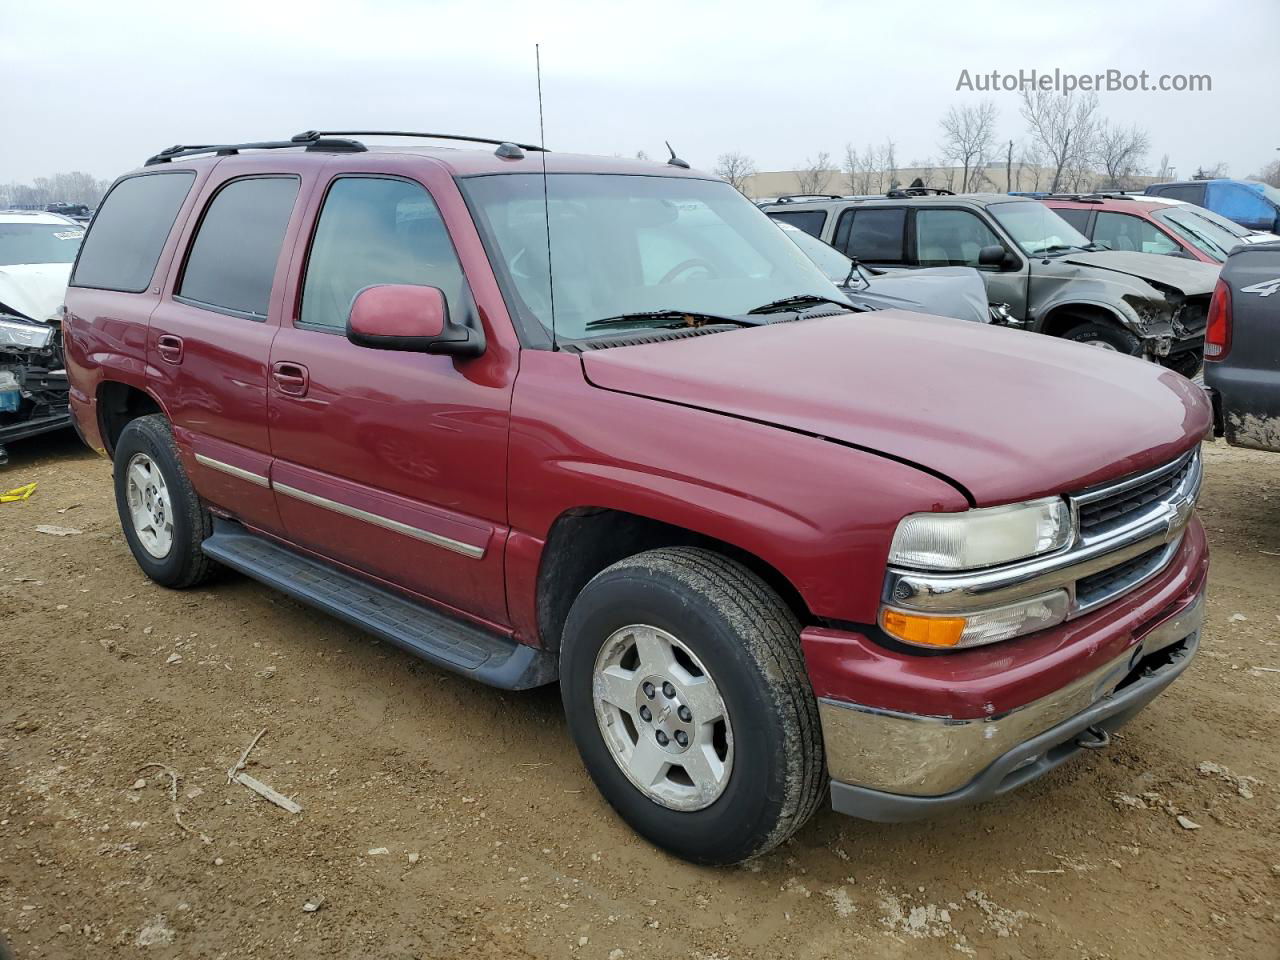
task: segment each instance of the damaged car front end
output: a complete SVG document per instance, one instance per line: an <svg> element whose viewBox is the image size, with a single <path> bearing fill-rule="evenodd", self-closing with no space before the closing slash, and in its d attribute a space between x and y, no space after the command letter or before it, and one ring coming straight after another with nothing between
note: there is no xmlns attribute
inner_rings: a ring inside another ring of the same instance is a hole
<svg viewBox="0 0 1280 960"><path fill-rule="evenodd" d="M61 216L42 213L0 212L0 465L7 461L7 443L71 426L68 385L62 358L60 312L72 264L84 231Z"/></svg>

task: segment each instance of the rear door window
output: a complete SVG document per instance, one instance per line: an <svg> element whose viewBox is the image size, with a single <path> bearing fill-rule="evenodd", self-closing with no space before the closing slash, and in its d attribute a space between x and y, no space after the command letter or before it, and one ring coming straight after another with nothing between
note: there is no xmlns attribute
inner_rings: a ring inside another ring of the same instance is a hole
<svg viewBox="0 0 1280 960"><path fill-rule="evenodd" d="M377 284L405 284L434 286L443 291L452 317L463 317L463 271L435 202L421 185L406 180L378 177L343 177L334 182L327 195L317 223L306 270L299 321L302 326L332 331L344 331L352 300L362 288Z"/></svg>
<svg viewBox="0 0 1280 960"><path fill-rule="evenodd" d="M1054 207L1055 212L1083 235L1089 236L1087 228L1090 215L1092 211L1086 209Z"/></svg>
<svg viewBox="0 0 1280 960"><path fill-rule="evenodd" d="M1175 255L1181 251L1179 245L1151 223L1136 216L1105 211L1098 211L1093 237L1094 242L1110 249L1167 255Z"/></svg>
<svg viewBox="0 0 1280 960"><path fill-rule="evenodd" d="M84 240L71 282L73 286L137 293L145 291L149 286L162 250L182 205L195 179L194 172L177 171L170 173L144 174L124 179L116 184L102 203Z"/></svg>
<svg viewBox="0 0 1280 960"><path fill-rule="evenodd" d="M769 211L769 216L776 220L788 223L815 237L821 238L822 231L826 221L826 211L787 211L783 212Z"/></svg>
<svg viewBox="0 0 1280 960"><path fill-rule="evenodd" d="M905 260L905 234L906 208L864 208L845 211L841 216L837 232L838 247L850 257L867 263L886 264L902 264Z"/></svg>
<svg viewBox="0 0 1280 960"><path fill-rule="evenodd" d="M178 293L180 299L234 314L259 319L266 317L275 273L285 233L299 188L298 178L290 176L249 178L231 181L220 189L208 206L192 243Z"/></svg>
<svg viewBox="0 0 1280 960"><path fill-rule="evenodd" d="M979 253L984 246L1003 246L995 233L979 217L965 210L939 209L917 209L915 221L916 263L922 266L979 266Z"/></svg>

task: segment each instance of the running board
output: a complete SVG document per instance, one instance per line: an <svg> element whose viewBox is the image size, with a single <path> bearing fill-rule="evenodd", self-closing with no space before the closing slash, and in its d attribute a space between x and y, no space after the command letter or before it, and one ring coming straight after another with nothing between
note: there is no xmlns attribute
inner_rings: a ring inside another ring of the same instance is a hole
<svg viewBox="0 0 1280 960"><path fill-rule="evenodd" d="M511 690L529 689L556 681L559 667L555 656L494 633L336 569L244 529L239 523L214 517L214 533L202 543L203 552L216 561L363 630L399 646L429 662L491 686Z"/></svg>

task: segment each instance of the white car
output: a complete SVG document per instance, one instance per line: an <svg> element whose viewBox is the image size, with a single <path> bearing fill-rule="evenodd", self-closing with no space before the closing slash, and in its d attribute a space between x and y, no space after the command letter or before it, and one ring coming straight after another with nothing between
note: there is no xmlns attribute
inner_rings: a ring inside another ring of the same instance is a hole
<svg viewBox="0 0 1280 960"><path fill-rule="evenodd" d="M83 226L61 215L42 212L0 211L0 465L7 460L6 442L69 426L67 383L62 365L58 310L63 302L71 268L84 234Z"/></svg>

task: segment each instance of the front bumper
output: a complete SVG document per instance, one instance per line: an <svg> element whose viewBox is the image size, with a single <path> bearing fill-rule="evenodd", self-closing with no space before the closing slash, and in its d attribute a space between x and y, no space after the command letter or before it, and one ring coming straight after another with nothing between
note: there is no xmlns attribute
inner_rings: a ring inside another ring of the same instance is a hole
<svg viewBox="0 0 1280 960"><path fill-rule="evenodd" d="M1198 648L1203 616L1203 596L1200 592L1189 606L1149 632L1136 648L1056 693L1003 716L968 720L955 720L874 710L829 700L820 701L820 713L829 754L841 759L842 775L860 782L831 781L832 805L839 812L873 821L898 822L917 819L1000 796L1048 772L1082 750L1105 744L1110 732L1123 725L1173 682L1188 667ZM866 751L867 744L875 744L873 755Z"/></svg>

